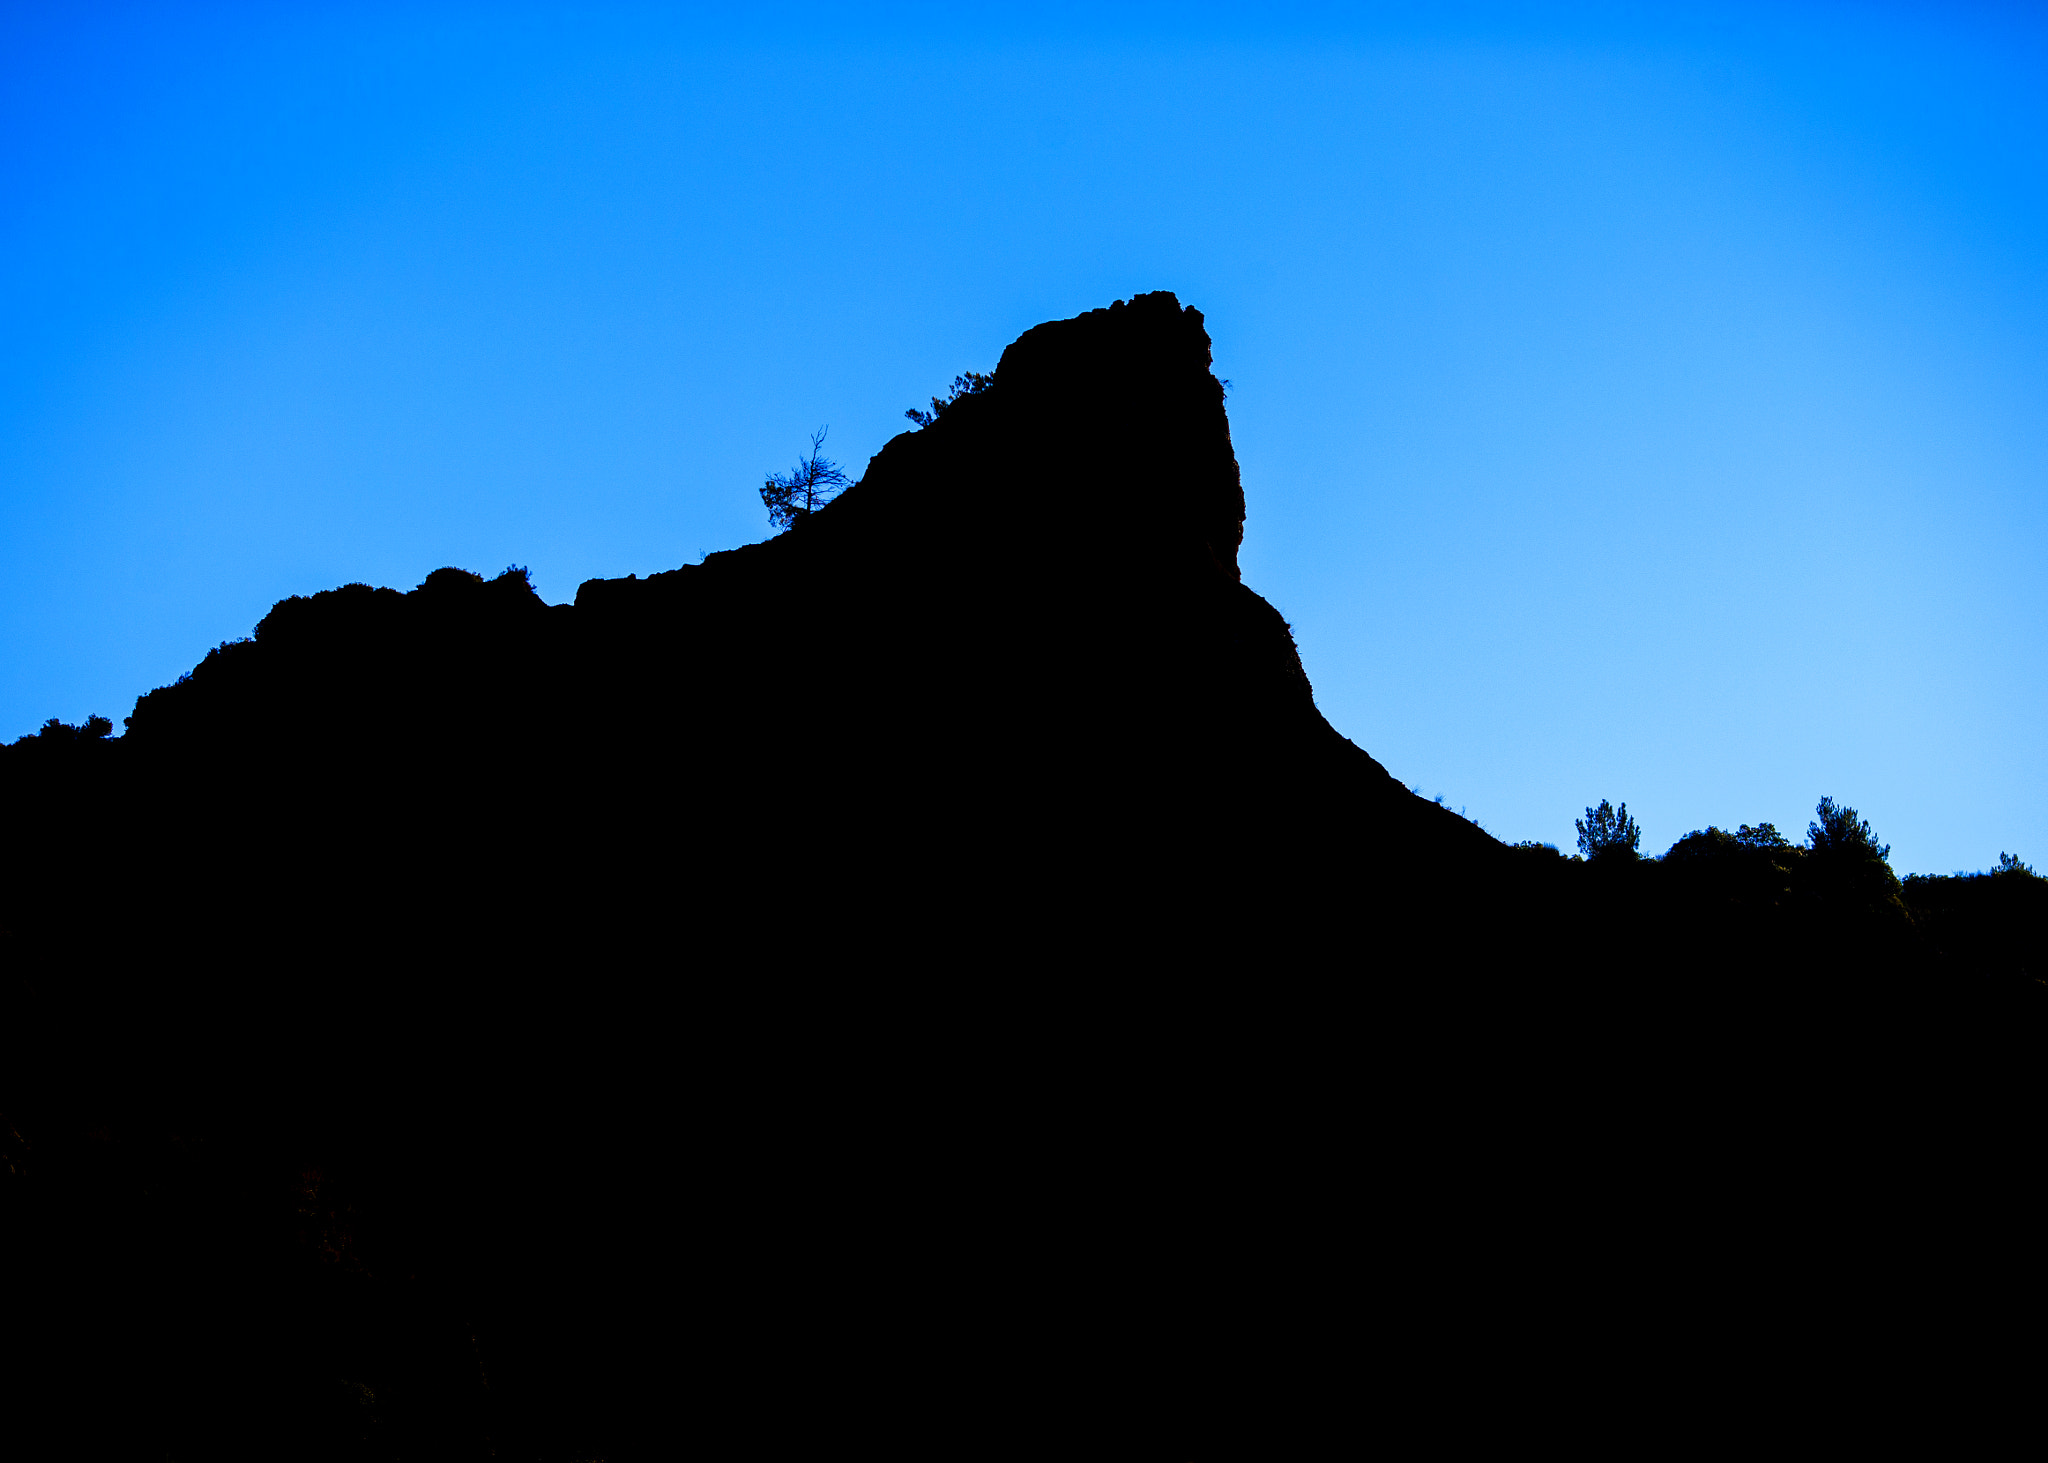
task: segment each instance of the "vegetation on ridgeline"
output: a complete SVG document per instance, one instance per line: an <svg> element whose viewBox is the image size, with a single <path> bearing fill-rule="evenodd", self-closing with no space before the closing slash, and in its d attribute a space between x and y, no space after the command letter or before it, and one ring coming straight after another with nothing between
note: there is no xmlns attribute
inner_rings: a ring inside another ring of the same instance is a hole
<svg viewBox="0 0 2048 1463"><path fill-rule="evenodd" d="M933 396L929 412L914 407L906 410L904 416L920 428L929 426L964 398L979 395L994 386L994 373L967 371L955 377L945 397Z"/></svg>
<svg viewBox="0 0 2048 1463"><path fill-rule="evenodd" d="M811 452L801 457L790 472L768 474L760 493L772 524L779 530L787 530L799 524L821 509L849 486L851 482L843 469L821 454L828 428L822 427L811 435Z"/></svg>
<svg viewBox="0 0 2048 1463"><path fill-rule="evenodd" d="M1579 852L1582 858L1589 860L1633 860L1639 856L1640 828L1628 814L1625 802L1617 809L1604 799L1597 806L1588 808L1584 819L1575 820Z"/></svg>

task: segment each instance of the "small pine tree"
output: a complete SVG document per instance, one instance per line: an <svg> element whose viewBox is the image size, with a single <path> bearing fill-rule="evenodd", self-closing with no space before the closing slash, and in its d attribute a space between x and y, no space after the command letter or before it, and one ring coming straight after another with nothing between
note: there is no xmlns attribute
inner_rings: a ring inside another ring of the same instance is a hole
<svg viewBox="0 0 2048 1463"><path fill-rule="evenodd" d="M920 428L928 426L961 398L980 394L994 384L994 374L969 371L955 377L948 396L943 399L935 396L931 399L931 409L928 413L917 408L908 409L904 415Z"/></svg>
<svg viewBox="0 0 2048 1463"><path fill-rule="evenodd" d="M1588 861L1615 859L1635 860L1639 856L1640 828L1628 814L1625 802L1617 807L1604 800L1596 807L1588 807L1584 820L1575 820L1580 854Z"/></svg>
<svg viewBox="0 0 2048 1463"><path fill-rule="evenodd" d="M821 427L811 438L811 454L800 458L794 470L787 474L770 473L760 492L772 524L779 530L790 529L820 509L849 485L849 479L843 470L822 455L822 444L829 428Z"/></svg>
<svg viewBox="0 0 2048 1463"><path fill-rule="evenodd" d="M1862 818L1854 808L1836 803L1831 797L1823 797L1816 808L1816 820L1808 828L1808 848L1820 856L1870 858L1882 863L1888 859L1891 846L1879 843L1869 821Z"/></svg>

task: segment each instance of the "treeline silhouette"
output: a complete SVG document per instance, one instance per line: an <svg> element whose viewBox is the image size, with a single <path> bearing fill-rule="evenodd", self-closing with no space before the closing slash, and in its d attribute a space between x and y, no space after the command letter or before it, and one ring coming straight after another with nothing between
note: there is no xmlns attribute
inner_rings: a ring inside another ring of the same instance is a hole
<svg viewBox="0 0 2048 1463"><path fill-rule="evenodd" d="M1201 315L1158 293L1032 330L881 451L862 480L766 541L663 574L584 583L571 606L543 604L523 572L436 571L411 593L356 585L291 599L112 725L50 726L0 751L11 833L5 852L6 1249L24 1280L7 1326L24 1419L62 1426L77 1452L210 1456L621 1458L684 1450L775 1452L884 1435L899 1453L1025 1452L1087 1427L1108 1451L1213 1451L1241 1423L1266 1444L1342 1396L1364 1308L1396 1328L1417 1395L1448 1387L1473 1306L1514 1328L1569 1270L1578 1307L1642 1286L1649 1242L1578 1222L1686 1170L1719 1177L1722 1205L1766 1182L1813 1195L1847 1168L1963 1151L1986 1111L2035 1112L2043 883L2024 868L1903 884L1831 802L1804 849L1763 828L1693 833L1658 861L1509 847L1406 789L1318 714L1287 624L1237 573L1245 503ZM1670 1298L1733 1284L1766 1241L1753 1235L1654 1283ZM1788 1146L1827 1114L1835 1140L1818 1156ZM1360 1248L1409 1257L1393 1274L1359 1263Z"/></svg>
<svg viewBox="0 0 2048 1463"><path fill-rule="evenodd" d="M1579 821L1579 857L1569 860L1553 845L1523 842L1511 851L1528 865L1582 865L1580 897L1621 897L1649 912L1668 939L1722 945L1734 938L1761 941L1768 958L1782 958L1801 943L1812 945L1817 959L1830 942L1852 941L1884 948L1883 966L1912 967L1933 978L2030 990L2048 981L2048 881L2017 856L2002 853L1990 871L1898 877L1889 863L1890 849L1857 810L1823 796L1803 844L1795 845L1770 822L1691 831L1656 859L1639 855L1639 830L1625 808L1602 802Z"/></svg>

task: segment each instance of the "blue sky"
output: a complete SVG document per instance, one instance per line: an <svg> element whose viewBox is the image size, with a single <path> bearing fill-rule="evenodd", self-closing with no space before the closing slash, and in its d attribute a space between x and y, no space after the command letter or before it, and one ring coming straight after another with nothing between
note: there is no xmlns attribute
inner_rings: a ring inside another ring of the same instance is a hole
<svg viewBox="0 0 2048 1463"><path fill-rule="evenodd" d="M768 533L755 488L829 422L831 451L857 472L921 401L1035 323L1162 287L1208 314L1248 492L1247 578L1292 621L1324 712L1393 771L1507 838L1572 843L1571 818L1600 797L1626 801L1658 851L1693 827L1770 819L1797 836L1824 792L1861 808L1908 872L1985 867L2003 850L2048 862L2048 30L2028 9L1985 7L1635 7L785 7L765 21L685 7L8 6L0 23L0 737L99 711L116 719L286 595L358 580L410 588L434 567L528 565L551 601L593 576L655 571Z"/></svg>

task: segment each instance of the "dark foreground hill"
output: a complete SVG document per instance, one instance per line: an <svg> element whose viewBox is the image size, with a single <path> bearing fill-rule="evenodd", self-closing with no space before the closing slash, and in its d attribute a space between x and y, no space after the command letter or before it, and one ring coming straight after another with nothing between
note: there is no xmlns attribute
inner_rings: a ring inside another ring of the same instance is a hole
<svg viewBox="0 0 2048 1463"><path fill-rule="evenodd" d="M1319 716L1285 621L1238 576L1244 501L1200 314L1158 294L1029 331L1004 353L992 384L887 445L857 487L783 536L661 575L585 583L572 606L545 606L520 574L439 570L411 594L357 585L292 600L136 708L122 739L56 733L4 751L8 1247L17 1417L63 1421L81 1451L145 1456L580 1457L788 1451L833 1442L917 1452L1027 1451L1098 1413L1095 1450L1188 1454L1234 1419L1328 1416L1375 1366L1434 1389L1475 1356L1458 1315L1520 1335L1569 1269L1582 1307L1625 1272L1669 1306L1693 1305L1776 1238L1745 1226L1731 1194L1796 1192L1958 1146L1994 1112L2034 1112L2039 902L1998 914L1960 885L1921 918L1864 862L1704 841L1664 865L1589 867L1510 848L1409 792ZM1623 1205L1661 1235L1681 1188L1728 1222L1715 1255L1683 1274L1655 1268L1644 1230L1587 1241Z"/></svg>

